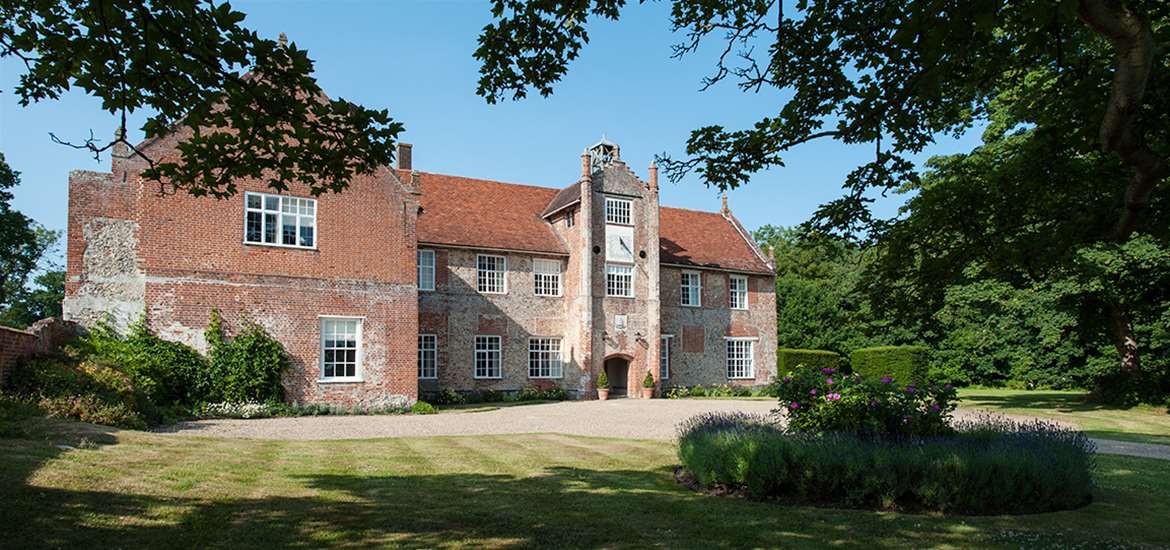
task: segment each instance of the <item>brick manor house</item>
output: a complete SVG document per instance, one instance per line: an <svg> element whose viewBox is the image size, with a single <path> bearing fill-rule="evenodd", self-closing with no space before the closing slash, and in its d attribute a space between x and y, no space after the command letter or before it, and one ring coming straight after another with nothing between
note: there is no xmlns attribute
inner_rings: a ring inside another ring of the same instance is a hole
<svg viewBox="0 0 1170 550"><path fill-rule="evenodd" d="M219 311L229 332L250 321L259 323L285 346L293 365L285 380L288 400L304 403L369 404L409 402L438 389L514 391L527 386L561 386L572 398L595 399L597 375L605 369L614 393L636 395L648 370L662 387L702 384L764 385L775 376L776 323L773 268L723 202L720 213L660 207L657 169L651 162L647 180L640 179L621 159L619 146L603 139L582 154L576 183L558 189L414 171L410 144L399 145L398 166L356 178L345 192L312 197L304 186L276 195L260 181L239 181L237 195L223 200L186 194L160 194L158 185L137 176L145 166L123 149L115 152L110 172L70 172L65 317L85 325L106 318L122 328L142 316L156 334L207 351L203 335L212 309ZM155 158L174 152L177 136L143 142L138 149Z"/></svg>

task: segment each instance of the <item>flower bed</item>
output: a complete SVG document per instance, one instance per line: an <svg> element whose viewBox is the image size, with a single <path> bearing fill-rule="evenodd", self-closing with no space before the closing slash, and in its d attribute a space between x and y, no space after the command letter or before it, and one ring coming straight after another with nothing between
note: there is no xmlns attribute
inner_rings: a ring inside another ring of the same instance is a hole
<svg viewBox="0 0 1170 550"><path fill-rule="evenodd" d="M789 429L809 433L846 432L859 434L940 435L950 432L949 418L955 407L956 392L951 385L898 385L892 377L868 378L858 374L846 375L835 368L805 369L790 371L776 383L775 388L781 408L787 413Z"/></svg>
<svg viewBox="0 0 1170 550"><path fill-rule="evenodd" d="M679 456L685 469L699 485L744 493L747 497L860 508L978 514L1033 513L1073 508L1089 502L1093 487L1094 446L1084 434L1042 421L1020 423L995 416L959 423L953 433L928 437L864 435L844 432L804 433L783 430L767 417L739 414L715 413L692 418L680 427Z"/></svg>

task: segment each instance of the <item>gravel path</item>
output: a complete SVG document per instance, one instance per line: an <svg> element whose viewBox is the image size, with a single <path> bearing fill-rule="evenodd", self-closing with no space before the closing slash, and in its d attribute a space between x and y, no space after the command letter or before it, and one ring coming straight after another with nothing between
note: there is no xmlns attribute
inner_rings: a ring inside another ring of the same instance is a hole
<svg viewBox="0 0 1170 550"><path fill-rule="evenodd" d="M577 401L502 407L487 411L451 412L433 415L328 416L241 420L230 419L183 422L163 429L159 433L190 436L295 440L357 439L414 436L549 433L620 438L669 440L675 437L677 425L685 419L704 412L733 411L767 414L776 406L772 400L716 400L617 399L608 401ZM1098 452L1170 460L1170 446L1095 439ZM975 416L983 411L959 410L956 417Z"/></svg>
<svg viewBox="0 0 1170 550"><path fill-rule="evenodd" d="M776 406L773 400L719 400L615 399L607 401L568 401L555 403L502 407L494 410L475 412L452 412L430 415L328 416L238 420L230 419L183 422L167 428L162 432L184 435L245 438L314 440L417 436L544 433L641 439L674 439L676 425L691 416L710 411L736 411L768 413Z"/></svg>

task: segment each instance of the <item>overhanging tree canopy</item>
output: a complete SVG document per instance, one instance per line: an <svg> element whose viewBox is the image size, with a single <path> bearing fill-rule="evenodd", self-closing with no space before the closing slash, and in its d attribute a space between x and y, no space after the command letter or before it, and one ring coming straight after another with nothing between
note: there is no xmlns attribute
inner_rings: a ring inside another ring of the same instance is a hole
<svg viewBox="0 0 1170 550"><path fill-rule="evenodd" d="M235 178L261 178L275 190L286 190L291 183L307 184L314 194L345 189L355 175L369 173L392 162L394 141L403 127L384 110L371 110L341 99L327 99L311 74L313 65L305 50L265 38L241 26L245 16L224 2L193 0L144 1L138 0L0 0L0 57L14 57L23 62L24 71L15 90L23 105L57 98L75 87L101 100L103 108L121 119L121 130L112 141L90 137L81 142L58 140L98 155L120 142L134 148L126 139L126 115L143 109L151 114L143 128L149 139L184 128L192 134L180 143L178 158L155 158L134 150L149 165L143 176L159 181L163 190L224 197L236 193Z"/></svg>

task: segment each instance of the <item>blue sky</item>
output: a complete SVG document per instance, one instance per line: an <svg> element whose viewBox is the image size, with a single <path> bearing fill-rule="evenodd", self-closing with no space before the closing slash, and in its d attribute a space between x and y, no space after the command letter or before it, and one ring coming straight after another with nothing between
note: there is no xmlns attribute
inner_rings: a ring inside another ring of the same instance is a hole
<svg viewBox="0 0 1170 550"><path fill-rule="evenodd" d="M491 20L487 3L471 1L413 2L338 1L307 2L239 1L232 5L248 15L244 24L272 38L283 31L316 61L316 75L326 92L373 108L386 108L407 127L401 139L414 144L414 168L427 171L557 187L572 183L578 174L580 151L604 135L621 145L623 159L643 177L654 154L681 156L690 130L709 123L741 128L776 110L782 97L774 91L746 95L729 82L700 93L699 80L711 70L717 53L713 45L683 60L670 59L670 46L682 38L670 32L667 2L628 6L620 22L592 22L590 41L552 97L489 105L475 94L478 64L472 57L479 30ZM13 205L49 228L65 229L69 169L108 170L108 157L97 163L90 154L50 142L49 131L65 138L112 135L117 122L94 99L74 91L59 100L21 108L12 92L23 67L11 58L0 61L0 148L23 179ZM801 146L785 156L786 166L758 174L749 185L730 192L731 209L751 230L766 224L793 225L805 221L819 205L840 195L843 177L872 154L871 146L847 146L831 140ZM718 194L693 178L678 184L662 184L662 204L696 209L717 210ZM967 151L978 144L976 134L957 140L946 138L919 157ZM879 200L878 213L893 214L903 198ZM136 129L144 118L141 114L130 121Z"/></svg>

